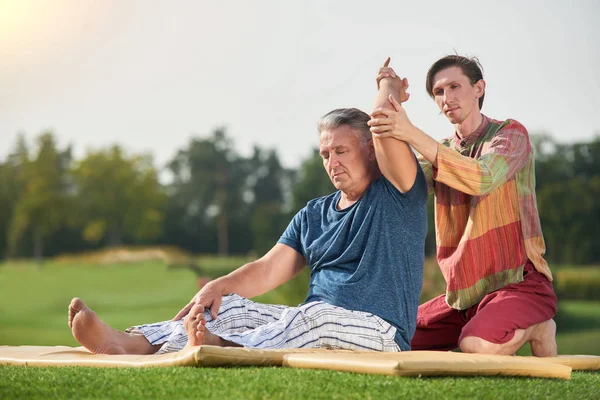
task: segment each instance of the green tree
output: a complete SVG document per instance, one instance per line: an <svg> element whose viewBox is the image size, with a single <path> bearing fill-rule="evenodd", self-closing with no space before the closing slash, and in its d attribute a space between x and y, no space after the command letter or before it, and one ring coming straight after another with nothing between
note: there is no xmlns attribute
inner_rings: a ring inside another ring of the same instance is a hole
<svg viewBox="0 0 600 400"><path fill-rule="evenodd" d="M37 261L41 262L44 252L44 242L66 222L69 205L67 191L69 186L67 173L71 159L71 151L70 147L60 152L56 146L56 142L51 132L46 132L37 137L37 147L35 156L30 158L25 149L25 144L21 138L18 145L21 149L16 169L20 187L17 201L12 211L8 240L8 247L10 254L16 254L25 234L29 231L32 237L34 255Z"/></svg>
<svg viewBox="0 0 600 400"><path fill-rule="evenodd" d="M285 203L285 197L284 188L290 180L292 172L283 168L275 151L263 151L255 146L254 153L251 159L252 173L249 178L251 182L249 189L252 193L252 207L250 224L253 235L253 250L262 256L276 243L287 223L287 216L284 211Z"/></svg>
<svg viewBox="0 0 600 400"><path fill-rule="evenodd" d="M230 240L230 227L235 227L235 231L244 231L248 226L242 221L247 220L248 208L243 199L246 186L245 182L248 175L248 163L236 153L230 140L223 129L216 129L211 137L205 139L193 138L185 149L179 151L172 161L167 166L173 176L173 181L169 188L170 197L167 214L175 219L169 222L169 231L187 237L188 248L207 249L206 243L214 243L213 231L216 233L217 252L222 256L230 252L230 241L238 252L240 242Z"/></svg>
<svg viewBox="0 0 600 400"><path fill-rule="evenodd" d="M536 191L540 218L547 247L547 259L552 262L580 264L600 262L600 253L597 244L600 239L600 230L596 221L600 218L600 203L597 199L600 194L600 137L596 136L592 141L584 143L564 144L557 143L547 134L532 135L531 140L536 152Z"/></svg>
<svg viewBox="0 0 600 400"><path fill-rule="evenodd" d="M163 216L161 208L165 199L165 194L158 180L158 175L150 156L136 155L127 157L118 145L109 149L89 152L85 158L76 164L72 171L73 178L76 188L77 210L83 226L83 236L87 241L96 243L103 240L109 245L121 245L125 237L131 237L134 241L150 240L158 237L161 232Z"/></svg>
<svg viewBox="0 0 600 400"><path fill-rule="evenodd" d="M21 133L17 138L17 142L14 149L4 162L0 163L0 258L4 258L8 256L7 245L8 247L9 229L14 211L18 201L22 188L22 183L19 178L23 165L28 162L29 153L26 141Z"/></svg>
<svg viewBox="0 0 600 400"><path fill-rule="evenodd" d="M591 179L587 182L580 178L575 178L568 180L549 184L540 189L537 194L539 211L549 259L555 262L575 264L589 263L598 260L595 256L600 231L597 224L599 213L598 199L600 195L600 176Z"/></svg>

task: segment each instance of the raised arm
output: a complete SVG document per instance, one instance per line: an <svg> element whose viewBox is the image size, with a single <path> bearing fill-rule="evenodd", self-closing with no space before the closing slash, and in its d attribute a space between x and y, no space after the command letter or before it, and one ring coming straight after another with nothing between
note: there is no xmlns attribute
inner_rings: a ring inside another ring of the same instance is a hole
<svg viewBox="0 0 600 400"><path fill-rule="evenodd" d="M216 319L221 302L222 296L234 293L247 298L254 297L265 293L292 279L305 265L305 260L297 251L286 245L277 243L267 254L255 261L246 264L227 275L210 282L201 289L194 297L172 320L178 320L186 316L194 304L201 304L206 308L210 308L212 317Z"/></svg>
<svg viewBox="0 0 600 400"><path fill-rule="evenodd" d="M383 175L399 190L404 193L408 192L412 187L415 181L417 169L417 165L414 154L408 144L390 137L386 137L379 135L390 129L390 114L402 108L400 102L406 101L409 97L406 91L408 84L407 79L401 79L394 74L379 80L379 89L375 101L372 119L369 123L373 136L375 152L379 167ZM387 70L390 59L388 58L380 72Z"/></svg>

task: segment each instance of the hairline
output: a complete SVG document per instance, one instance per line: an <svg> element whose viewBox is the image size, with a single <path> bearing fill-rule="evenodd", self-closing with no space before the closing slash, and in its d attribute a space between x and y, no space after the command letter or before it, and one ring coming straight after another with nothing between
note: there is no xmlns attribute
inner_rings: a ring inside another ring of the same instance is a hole
<svg viewBox="0 0 600 400"><path fill-rule="evenodd" d="M367 146L373 140L367 123L371 116L358 109L354 108L344 108L342 109L335 109L321 117L317 124L317 128L320 140L322 140L324 133L344 126L347 126L357 138L362 146Z"/></svg>

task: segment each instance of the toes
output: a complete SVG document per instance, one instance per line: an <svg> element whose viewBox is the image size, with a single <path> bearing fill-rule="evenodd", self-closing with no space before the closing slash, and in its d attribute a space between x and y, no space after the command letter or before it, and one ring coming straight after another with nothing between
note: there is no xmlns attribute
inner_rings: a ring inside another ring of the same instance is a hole
<svg viewBox="0 0 600 400"><path fill-rule="evenodd" d="M202 305L198 304L196 304L191 308L190 313L191 315L195 316L203 314L205 309L204 308Z"/></svg>
<svg viewBox="0 0 600 400"><path fill-rule="evenodd" d="M206 320L204 319L200 319L198 320L197 321L196 330L200 331L204 331L204 328L206 324Z"/></svg>
<svg viewBox="0 0 600 400"><path fill-rule="evenodd" d="M184 324L186 324L186 320L187 320L187 324L191 323L194 324L198 319L198 321L205 318L203 318L204 311L204 307L200 305L196 304L190 310L190 311L184 320Z"/></svg>
<svg viewBox="0 0 600 400"><path fill-rule="evenodd" d="M69 315L73 316L79 312L87 308L86 304L80 299L78 298L73 298L69 306Z"/></svg>
<svg viewBox="0 0 600 400"><path fill-rule="evenodd" d="M196 335L196 331L203 330L206 323L204 316L204 307L200 305L196 304L191 308L189 313L184 319L184 326L189 335Z"/></svg>
<svg viewBox="0 0 600 400"><path fill-rule="evenodd" d="M85 307L85 303L79 298L75 297L76 298L73 298L70 304L70 308L76 311L78 311Z"/></svg>
<svg viewBox="0 0 600 400"><path fill-rule="evenodd" d="M76 314L84 308L87 306L85 304L81 299L77 298L73 298L68 308L68 325L71 329L73 324L73 320Z"/></svg>

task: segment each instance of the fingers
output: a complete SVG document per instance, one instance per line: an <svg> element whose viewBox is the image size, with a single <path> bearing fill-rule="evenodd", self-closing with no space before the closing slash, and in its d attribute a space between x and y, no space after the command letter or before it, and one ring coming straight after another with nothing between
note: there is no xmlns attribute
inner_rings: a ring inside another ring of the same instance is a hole
<svg viewBox="0 0 600 400"><path fill-rule="evenodd" d="M388 67L389 63L391 62L391 58L389 57L387 57L386 61L384 63L383 67Z"/></svg>
<svg viewBox="0 0 600 400"><path fill-rule="evenodd" d="M381 119L384 117L390 118L394 115L395 111L388 108L380 107L373 110L370 115L372 118L376 118Z"/></svg>
<svg viewBox="0 0 600 400"><path fill-rule="evenodd" d="M368 125L370 126L370 130L374 137L382 137L382 135L387 134L393 132L393 128L394 124L392 119L387 117L381 117L380 113L378 117L374 117L368 121Z"/></svg>
<svg viewBox="0 0 600 400"><path fill-rule="evenodd" d="M173 321L177 321L186 316L195 303L193 300L192 302L188 303L183 309L179 311L177 315L173 318Z"/></svg>
<svg viewBox="0 0 600 400"><path fill-rule="evenodd" d="M210 307L210 312L211 316L213 319L217 319L218 313L220 308L221 300L223 298L219 297L214 300Z"/></svg>
<svg viewBox="0 0 600 400"><path fill-rule="evenodd" d="M380 81L383 79L390 78L395 78L396 76L395 72L390 68L381 68L377 77L376 78L377 87L379 88Z"/></svg>
<svg viewBox="0 0 600 400"><path fill-rule="evenodd" d="M401 109L401 105L400 104L391 93L388 97L388 99L392 106L394 107L395 111L399 111Z"/></svg>
<svg viewBox="0 0 600 400"><path fill-rule="evenodd" d="M372 134L373 138L381 139L382 138L393 137L393 132L391 131L385 131L387 132L378 133L374 133Z"/></svg>
<svg viewBox="0 0 600 400"><path fill-rule="evenodd" d="M391 68L380 68L379 72L378 70L379 76L386 77L396 78L396 74L395 71Z"/></svg>
<svg viewBox="0 0 600 400"><path fill-rule="evenodd" d="M372 126L369 128L371 133L376 134L382 134L386 132L393 132L394 125L392 124L385 124L387 125L382 125Z"/></svg>
<svg viewBox="0 0 600 400"><path fill-rule="evenodd" d="M373 117L366 123L370 126L377 126L388 125L392 123L392 119L391 119L387 117Z"/></svg>

